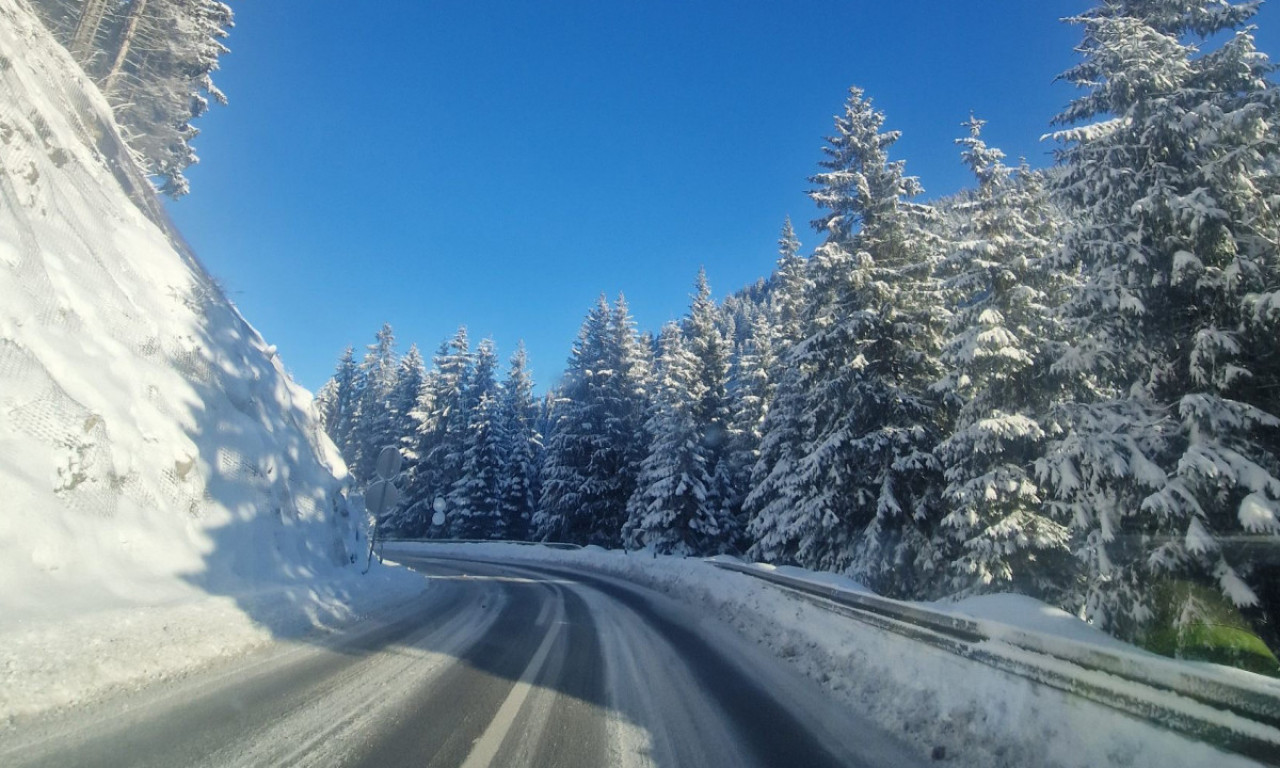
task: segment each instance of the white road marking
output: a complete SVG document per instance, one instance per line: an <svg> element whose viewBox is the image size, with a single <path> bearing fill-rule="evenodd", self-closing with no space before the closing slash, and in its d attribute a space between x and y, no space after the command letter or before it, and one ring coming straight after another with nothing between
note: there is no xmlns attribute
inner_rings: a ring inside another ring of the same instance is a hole
<svg viewBox="0 0 1280 768"><path fill-rule="evenodd" d="M532 682L543 666L563 623L564 611L563 595L556 591L556 615L537 650L487 728L477 741L462 768L489 768L532 688Z"/></svg>
<svg viewBox="0 0 1280 768"><path fill-rule="evenodd" d="M534 626L539 627L544 627L548 625L550 615L553 607L550 601L544 602L540 611L534 623Z"/></svg>

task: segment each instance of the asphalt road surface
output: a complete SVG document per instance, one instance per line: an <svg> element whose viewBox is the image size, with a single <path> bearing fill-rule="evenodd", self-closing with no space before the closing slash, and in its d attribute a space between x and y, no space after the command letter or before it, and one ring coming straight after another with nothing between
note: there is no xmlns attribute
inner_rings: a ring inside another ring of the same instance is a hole
<svg viewBox="0 0 1280 768"><path fill-rule="evenodd" d="M719 624L664 596L603 577L558 570L423 557L403 559L432 582L424 597L395 619L319 644L296 644L251 656L229 667L7 734L0 746L0 764L8 766L415 766L728 766L895 766L916 764L917 759L896 740L836 703L817 686Z"/></svg>

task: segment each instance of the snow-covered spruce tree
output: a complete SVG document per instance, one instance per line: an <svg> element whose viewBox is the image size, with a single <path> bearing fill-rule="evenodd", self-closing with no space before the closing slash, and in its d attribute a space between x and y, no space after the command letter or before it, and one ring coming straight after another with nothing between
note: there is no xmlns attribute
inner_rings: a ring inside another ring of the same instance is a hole
<svg viewBox="0 0 1280 768"><path fill-rule="evenodd" d="M504 448L504 471L500 486L500 509L507 538L521 540L528 538L541 487L542 439L539 426L539 407L533 396L533 381L528 368L528 359L524 343L520 342L510 361L508 374L502 386L500 417L507 442Z"/></svg>
<svg viewBox="0 0 1280 768"><path fill-rule="evenodd" d="M738 534L738 540L731 549L738 552L746 551L751 543L747 535L748 521L745 510L745 500L752 487L752 471L759 460L766 416L772 404L777 387L774 379L778 366L775 344L776 331L766 315L762 314L755 318L749 335L734 358L731 377L730 403L731 413L728 451L725 458L730 492L723 503L726 514L732 518Z"/></svg>
<svg viewBox="0 0 1280 768"><path fill-rule="evenodd" d="M396 384L391 394L390 403L391 434L404 460L405 465L411 464L417 457L416 452L417 444L416 433L418 420L415 416L419 397L426 382L426 373L424 360L416 344L412 344L407 353L399 360Z"/></svg>
<svg viewBox="0 0 1280 768"><path fill-rule="evenodd" d="M698 427L699 448L703 455L708 480L706 502L710 514L718 518L718 539L707 541L708 552L718 553L731 550L739 534L735 526L736 518L728 514L734 493L731 488L732 474L727 458L730 448L730 433L732 414L729 386L732 358L733 323L722 314L713 299L705 269L700 269L696 277L690 312L682 325L687 348L695 360L696 394L693 415Z"/></svg>
<svg viewBox="0 0 1280 768"><path fill-rule="evenodd" d="M497 356L492 341L486 339L480 343L474 356L474 366L468 378L463 400L465 427L461 442L462 455L459 475L454 481L447 498L446 529L449 537L465 539L502 539L506 534L501 508L500 489L505 468L503 463L507 439L500 413L500 395L496 380Z"/></svg>
<svg viewBox="0 0 1280 768"><path fill-rule="evenodd" d="M1179 606L1156 605L1153 598L1171 583L1205 584L1267 623L1276 621L1275 606L1262 606L1250 582L1254 565L1235 540L1275 540L1280 530L1280 444L1280 369L1277 358L1277 288L1280 284L1275 163L1280 97L1267 76L1273 65L1255 49L1247 24L1259 4L1221 0L1109 0L1071 20L1083 28L1082 62L1062 76L1085 91L1057 119L1071 127L1059 132L1062 191L1076 207L1062 256L1066 266L1080 268L1084 283L1065 310L1074 344L1056 368L1085 382L1079 401L1057 413L1063 431L1051 444L1037 474L1054 489L1053 508L1075 527L1088 582L1079 599L1085 616L1123 638L1147 637L1154 612L1173 625L1193 624L1205 610L1187 589ZM1210 39L1226 41L1205 52L1199 48Z"/></svg>
<svg viewBox="0 0 1280 768"><path fill-rule="evenodd" d="M1046 513L1033 462L1041 456L1046 434L1039 421L1056 394L1047 372L1054 343L1050 298L1053 278L1044 265L1047 254L1056 246L1054 220L1037 174L1025 168L1015 173L1003 163L1003 152L987 146L981 137L982 120L970 119L968 136L959 140L963 160L977 178L977 189L955 206L960 224L943 270L951 275L948 284L955 310L942 356L948 372L934 389L958 409L953 431L936 450L947 480L943 495L947 510L941 529L956 547L950 555L951 589L960 594L984 591L1017 591L1052 601L1071 588L1073 568L1067 527Z"/></svg>
<svg viewBox="0 0 1280 768"><path fill-rule="evenodd" d="M395 385L388 399L389 411L388 416L389 428L387 445L396 447L403 458L402 468L412 467L417 458L417 420L415 416L418 398L424 384L426 375L423 358L414 343L399 362ZM382 531L415 535L423 526L421 521L409 516L409 507L402 502L393 510L388 511L384 520L378 522ZM402 469L402 477L397 480L397 487L404 489L407 472Z"/></svg>
<svg viewBox="0 0 1280 768"><path fill-rule="evenodd" d="M448 494L461 473L466 419L463 401L473 362L466 327L462 326L452 339L442 343L433 359L433 370L427 375L414 412L417 425L416 461L408 469L405 505L409 516L425 528L418 535L443 536L443 530L428 526L438 503L446 504Z"/></svg>
<svg viewBox="0 0 1280 768"><path fill-rule="evenodd" d="M553 409L553 425L548 441L541 500L535 520L536 539L613 547L620 545L627 502L634 490L645 441L642 420L645 410L646 360L624 300L620 298L612 310L602 295L587 316L573 349L563 381L557 392Z"/></svg>
<svg viewBox="0 0 1280 768"><path fill-rule="evenodd" d="M746 342L757 319L768 313L768 297L770 290L769 282L764 278L759 278L755 283L724 298L719 308L720 320L718 324L724 337L735 351Z"/></svg>
<svg viewBox="0 0 1280 768"><path fill-rule="evenodd" d="M779 240L779 257L773 281L773 289L769 297L769 308L772 322L776 329L775 335L780 345L785 346L794 345L803 339L805 334L805 307L809 289L807 273L807 261L800 253L801 244L788 217L785 221Z"/></svg>
<svg viewBox="0 0 1280 768"><path fill-rule="evenodd" d="M624 295L620 294L613 304L610 323L613 341L613 352L621 374L615 380L622 431L631 438L627 441L628 470L633 484L641 460L647 451L648 437L645 426L652 389L652 382L657 342L651 332L639 332Z"/></svg>
<svg viewBox="0 0 1280 768"><path fill-rule="evenodd" d="M590 417L595 379L594 371L603 361L610 310L603 293L586 316L572 349L562 382L549 397L549 417L547 451L544 463L542 493L534 521L534 537L539 540L575 543L586 540L590 530L590 521L584 517L591 460L598 444Z"/></svg>
<svg viewBox="0 0 1280 768"><path fill-rule="evenodd" d="M691 309L682 326L667 326L661 335L647 428L650 441L640 467L636 490L628 503L628 520L624 533L628 546L650 547L660 552L690 555L717 554L735 549L738 536L736 521L729 509L732 499L730 465L728 461L731 410L728 396L729 342L718 325L718 311L703 269L697 276Z"/></svg>
<svg viewBox="0 0 1280 768"><path fill-rule="evenodd" d="M558 396L557 390L551 389L544 394L537 403L536 420L537 430L542 437L543 450L540 467L545 465L546 457L545 447L554 428L556 415L555 413ZM538 497L540 503L541 491Z"/></svg>
<svg viewBox="0 0 1280 768"><path fill-rule="evenodd" d="M315 400L322 425L348 465L354 461L352 437L354 429L359 393L359 375L353 348L348 346L342 354L333 376L318 392Z"/></svg>
<svg viewBox="0 0 1280 768"><path fill-rule="evenodd" d="M601 490L602 503L595 518L595 539L604 546L617 547L622 545L622 528L627 518L626 506L636 489L640 466L646 454L650 438L646 427L651 398L655 343L650 334L639 334L625 297L619 294L610 311L606 362L608 367L599 370L606 414L602 422L611 450L603 456L602 467L616 462L616 467Z"/></svg>
<svg viewBox="0 0 1280 768"><path fill-rule="evenodd" d="M772 354L773 360L767 373L770 380L769 398L759 405L763 421L758 425L759 439L754 450L756 463L751 467L740 514L746 521L746 540L751 542L748 552L754 558L769 562L799 562L801 514L798 504L805 494L797 484L793 470L805 450L812 423L808 413L804 383L809 371L796 366L795 349L807 334L809 306L813 299L807 261L799 255L800 245L789 216L784 224L779 241L779 258L768 300ZM739 375L739 386L745 388L746 375Z"/></svg>
<svg viewBox="0 0 1280 768"><path fill-rule="evenodd" d="M783 356L795 365L783 366L774 401L770 405L763 423L758 459L751 471L750 489L743 503L743 513L747 520L747 538L752 542L747 555L762 562L793 564L808 561L820 535L819 521L810 517L811 509L803 505L809 492L796 471L808 446L813 422L808 406L806 383L812 370L811 365L801 370L798 351L792 349Z"/></svg>
<svg viewBox="0 0 1280 768"><path fill-rule="evenodd" d="M804 338L809 294L808 262L800 253L801 245L789 217L785 220L778 242L779 256L776 269L769 283L769 291L763 298L764 311L752 319L734 358L732 374L732 409L729 469L731 494L726 507L737 523L741 535L737 550L746 551L755 544L747 498L759 485L769 485L756 500L761 509L773 503L776 513L789 516L791 510L784 509L796 496L778 491L790 482L786 475L802 437L797 409L803 407L801 391L793 391L791 402L787 403L789 427L782 429L783 415L776 416L773 422L775 433L770 434L764 419L772 408L780 381L786 376L787 352ZM766 545L754 551L761 559L778 560L790 557ZM770 446L770 459L759 466L772 469L773 480L768 482L769 474L756 474L766 439Z"/></svg>
<svg viewBox="0 0 1280 768"><path fill-rule="evenodd" d="M647 547L664 554L699 555L716 552L726 536L719 513L711 497L712 481L703 440L705 425L699 422L697 410L705 388L698 375L699 362L678 325L668 322L659 338L660 350L655 372L655 389L648 430L652 437L648 452L641 464L636 491L628 503L628 519L623 531L627 548Z"/></svg>
<svg viewBox="0 0 1280 768"><path fill-rule="evenodd" d="M940 552L933 539L940 512L941 475L933 452L945 427L945 414L928 389L940 377L939 348L947 314L932 273L939 246L923 225L932 215L931 209L907 201L921 191L917 180L904 174L902 161L889 161L887 153L899 134L881 131L884 116L854 87L829 143L812 198L830 213L813 224L828 237L815 254L811 269L814 283L807 338L790 351L775 408L765 426L801 443L778 456L767 437L757 474L764 480L748 499L757 554L778 556L812 568L848 571L886 595L915 596L928 593L940 567Z"/></svg>
<svg viewBox="0 0 1280 768"><path fill-rule="evenodd" d="M356 482L363 485L374 478L374 465L382 448L398 443L392 413L392 394L395 390L399 367L396 353L394 332L390 324L386 322L378 332L359 367L361 387L357 402L352 441L353 445L353 456L349 467Z"/></svg>

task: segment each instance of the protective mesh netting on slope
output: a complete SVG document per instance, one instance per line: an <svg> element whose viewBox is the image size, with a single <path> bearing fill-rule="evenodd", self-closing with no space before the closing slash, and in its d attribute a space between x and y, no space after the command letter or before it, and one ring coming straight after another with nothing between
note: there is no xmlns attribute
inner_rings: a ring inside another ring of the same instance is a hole
<svg viewBox="0 0 1280 768"><path fill-rule="evenodd" d="M309 394L291 382L272 348L242 319L196 262L154 222L162 213L124 152L106 102L21 0L0 0L0 585L0 622L173 598L193 589L230 595L247 585L304 580L351 564L357 528L338 492L347 472L317 426Z"/></svg>

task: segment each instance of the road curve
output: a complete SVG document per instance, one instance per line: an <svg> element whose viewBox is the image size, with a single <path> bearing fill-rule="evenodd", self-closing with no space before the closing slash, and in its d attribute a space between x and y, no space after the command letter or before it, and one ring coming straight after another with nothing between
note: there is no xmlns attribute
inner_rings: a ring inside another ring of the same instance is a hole
<svg viewBox="0 0 1280 768"><path fill-rule="evenodd" d="M9 766L330 766L587 766L896 766L917 764L917 757L896 740L833 701L821 689L723 627L664 596L610 578L540 566L518 566L430 557L404 557L405 564L432 581L423 598L395 620L318 645L302 645L251 658L215 674L149 690L109 705L7 735L0 747L0 763Z"/></svg>

